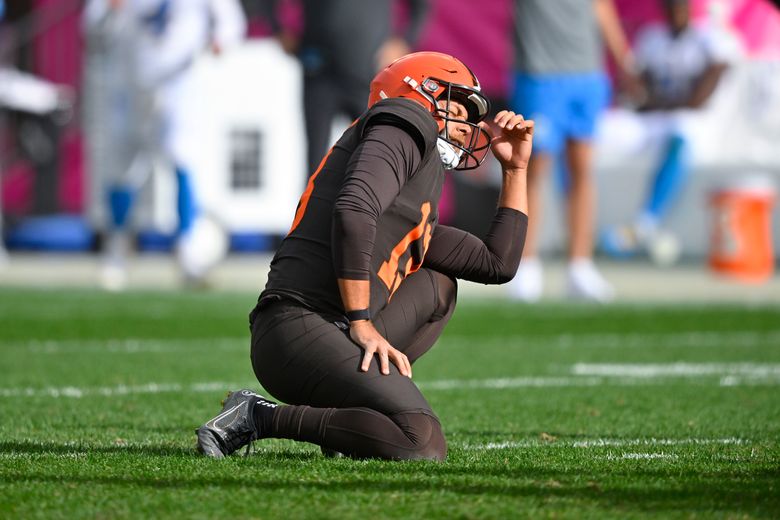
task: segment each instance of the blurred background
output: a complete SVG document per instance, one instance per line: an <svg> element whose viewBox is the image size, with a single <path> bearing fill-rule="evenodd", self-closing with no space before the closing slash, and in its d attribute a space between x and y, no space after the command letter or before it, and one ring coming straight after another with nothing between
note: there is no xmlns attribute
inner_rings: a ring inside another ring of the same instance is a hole
<svg viewBox="0 0 780 520"><path fill-rule="evenodd" d="M359 63L311 52L314 8L304 0L0 0L0 205L4 251L0 249L0 283L7 285L74 285L119 290L130 287L209 287L260 290L272 252L287 230L311 169L314 116L333 111L327 119L329 146L360 109L351 100L368 98ZM627 115L642 112L642 103L611 57L605 62L612 84L610 104L594 141L594 174L598 195L596 211L596 259L621 298L733 295L740 298L780 298L775 272L780 244L780 211L775 201L780 179L780 11L770 0L690 0L691 25L705 28L714 48L728 49L719 55L725 70L685 136L698 142L658 228L651 238L635 233L631 223L645 200L664 139L652 145L630 137L649 131ZM456 55L474 70L496 110L510 105L514 65L515 10L512 0L396 1L373 13L385 26L376 67L409 50L434 50ZM489 160L479 170L449 175L442 202L441 221L480 234L487 230L498 192L501 170ZM545 296L560 296L555 265L564 259L566 227L560 200L567 187L565 167L559 165L544 189L545 204L538 244L539 254L551 264ZM687 55L673 56L663 47L642 58L638 47L647 28L668 23L664 1L614 0L620 24L635 52L638 78L643 60L685 64ZM304 93L316 74L337 69L343 80L306 111ZM346 41L341 52L347 57L368 38L344 21L344 12L333 12L332 36Z"/></svg>

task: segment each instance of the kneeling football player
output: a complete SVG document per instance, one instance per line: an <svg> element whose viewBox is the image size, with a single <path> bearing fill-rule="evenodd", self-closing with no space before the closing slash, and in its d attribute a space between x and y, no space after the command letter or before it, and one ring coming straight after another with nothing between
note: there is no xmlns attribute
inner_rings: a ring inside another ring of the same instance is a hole
<svg viewBox="0 0 780 520"><path fill-rule="evenodd" d="M322 160L301 196L291 229L273 258L267 284L250 316L252 365L259 382L273 397L286 404L277 404L247 389L230 393L220 414L196 430L200 452L219 459L260 438L285 438L317 444L325 451L359 458L444 460L448 450L439 419L412 379L412 365L434 345L454 312L458 278L488 284L501 284L513 278L521 257L527 225L526 172L532 146L533 122L507 110L495 115L496 136L491 138L484 120L490 107L473 72L455 57L433 52L418 52L400 58L378 74L371 84L368 110L350 126ZM447 171L475 169L491 150L502 167L502 186L495 215L485 240L455 228L438 224L438 203Z"/></svg>

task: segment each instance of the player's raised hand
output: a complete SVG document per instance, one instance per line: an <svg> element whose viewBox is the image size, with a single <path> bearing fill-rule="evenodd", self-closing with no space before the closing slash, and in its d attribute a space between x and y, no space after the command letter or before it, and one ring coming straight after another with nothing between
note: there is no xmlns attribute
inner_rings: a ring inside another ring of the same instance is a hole
<svg viewBox="0 0 780 520"><path fill-rule="evenodd" d="M531 154L534 125L534 120L525 120L521 114L516 114L511 111L503 110L496 115L493 122L500 131L492 140L491 147L494 155L504 170L527 169Z"/></svg>
<svg viewBox="0 0 780 520"><path fill-rule="evenodd" d="M384 337L380 334L369 320L350 322L350 338L365 350L361 365L361 369L364 373L368 370L375 353L379 357L380 371L383 375L390 375L389 364L390 360L397 366L401 374L410 378L412 377L411 365L406 355L401 352L390 345Z"/></svg>

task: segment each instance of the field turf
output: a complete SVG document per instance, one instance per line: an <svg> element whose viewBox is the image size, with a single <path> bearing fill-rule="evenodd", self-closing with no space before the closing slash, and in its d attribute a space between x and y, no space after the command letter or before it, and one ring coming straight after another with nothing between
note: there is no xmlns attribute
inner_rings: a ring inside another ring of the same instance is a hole
<svg viewBox="0 0 780 520"><path fill-rule="evenodd" d="M619 305L602 307L558 304L526 306L497 301L463 301L438 345L415 366L414 376L440 417L450 444L446 463L362 461L323 458L316 446L277 440L258 441L252 454L215 462L195 455L193 429L217 412L225 390L256 386L248 355L247 314L256 296L248 294L134 292L118 296L86 291L50 292L0 289L0 518L151 518L174 517L255 518L780 518L780 308L769 306L709 305Z"/></svg>

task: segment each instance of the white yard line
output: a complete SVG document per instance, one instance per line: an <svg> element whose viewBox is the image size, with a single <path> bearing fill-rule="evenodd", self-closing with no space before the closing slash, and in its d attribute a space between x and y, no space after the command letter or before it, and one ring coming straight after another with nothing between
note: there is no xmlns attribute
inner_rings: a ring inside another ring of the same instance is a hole
<svg viewBox="0 0 780 520"><path fill-rule="evenodd" d="M690 331L675 333L594 333L562 334L546 336L535 335L531 336L516 334L498 337L484 337L479 340L480 345L515 347L540 344L561 348L605 348L686 347L705 347L709 348L721 346L738 347L750 347L763 343L776 344L780 343L780 330L771 330L767 331L735 331L725 332L703 331ZM460 346L473 346L475 338L463 336L448 336L442 339L443 344L451 343Z"/></svg>
<svg viewBox="0 0 780 520"><path fill-rule="evenodd" d="M760 375L753 374L744 376L734 375L730 375L719 378L719 385L723 387L754 386L780 385L780 375L773 374L771 375Z"/></svg>
<svg viewBox="0 0 780 520"><path fill-rule="evenodd" d="M568 376L556 377L530 377L503 378L472 380L446 380L419 382L418 385L421 390L429 390L496 389L503 389L533 387L569 387L598 386L606 383L603 377L572 377Z"/></svg>
<svg viewBox="0 0 780 520"><path fill-rule="evenodd" d="M174 383L149 383L142 385L119 385L112 387L77 387L73 386L34 388L30 387L18 388L0 388L0 397L12 398L19 397L83 398L89 396L100 396L109 397L140 394L152 394L182 392L190 392L199 393L225 391L232 389L243 388L243 386L234 383L216 382L204 382L185 385Z"/></svg>
<svg viewBox="0 0 780 520"><path fill-rule="evenodd" d="M767 385L780 385L780 364L752 363L688 363L646 364L602 364L578 363L571 367L569 376L527 376L523 377L467 380L445 380L417 383L420 388L427 391L443 390L498 389L544 387L589 387L605 385L616 386L630 386L650 384L662 384L670 378L701 378L721 376L717 384L721 387Z"/></svg>
<svg viewBox="0 0 780 520"><path fill-rule="evenodd" d="M45 452L35 452L31 453L25 452L0 452L0 459L18 459L29 460L42 458L67 459L75 459L86 458L88 454L85 452L71 452L67 453Z"/></svg>
<svg viewBox="0 0 780 520"><path fill-rule="evenodd" d="M82 387L72 386L36 388L32 387L0 388L0 398L26 397L79 398L90 396L101 396L110 397L137 394L152 394L182 392L190 392L199 393L228 390L256 386L257 383L202 382L193 384L163 383L153 382L141 385L119 385L111 387ZM447 380L424 382L418 383L420 388L426 390L480 389L500 389L530 387L596 386L604 383L604 378L558 377L523 377L515 378L472 380Z"/></svg>
<svg viewBox="0 0 780 520"><path fill-rule="evenodd" d="M649 438L615 439L604 438L583 440L572 440L560 439L553 441L546 441L535 439L531 439L515 441L503 441L480 444L465 444L460 446L464 449L480 451L540 447L545 446L566 447L587 449L598 448L654 447L665 447L699 445L747 445L751 442L745 439L729 437L731 438L718 438L714 439L698 438L664 439Z"/></svg>
<svg viewBox="0 0 780 520"><path fill-rule="evenodd" d="M691 331L679 333L628 333L602 333L562 334L546 336L527 336L520 334L498 337L486 337L479 340L481 345L497 345L512 348L520 348L527 345L542 345L561 348L634 348L667 346L680 347L750 347L761 343L780 344L780 330L765 331L737 331L731 332ZM111 353L180 352L195 348L209 348L231 350L249 349L249 338L238 337L199 338L115 338L103 340L32 340L25 342L0 342L4 348L23 348L35 353ZM446 336L441 341L442 346L473 346L475 338L464 336Z"/></svg>
<svg viewBox="0 0 780 520"><path fill-rule="evenodd" d="M20 348L36 354L83 353L90 353L94 354L107 353L115 354L120 353L132 354L141 353L175 353L191 351L195 349L218 350L249 350L249 339L238 337L219 337L204 339L182 338L118 338L102 340L35 340L17 343L10 343L3 347L8 349L15 348Z"/></svg>
<svg viewBox="0 0 780 520"><path fill-rule="evenodd" d="M747 444L748 440L732 437L713 439L691 438L671 439L642 438L638 439L614 439L604 438L579 441L573 441L571 446L580 448L603 447L647 446L668 446L691 445L711 445L715 444L724 445L738 445Z"/></svg>
<svg viewBox="0 0 780 520"><path fill-rule="evenodd" d="M724 376L768 377L780 377L780 364L764 363L701 363L680 362L676 363L578 363L572 366L570 374L582 376L618 377L641 378L677 377Z"/></svg>
<svg viewBox="0 0 780 520"><path fill-rule="evenodd" d="M662 453L623 453L619 455L608 454L605 458L612 461L617 460L655 460L660 459L671 460L675 460L679 458L677 454L669 454L661 452Z"/></svg>
<svg viewBox="0 0 780 520"><path fill-rule="evenodd" d="M457 379L419 382L418 386L425 391L447 391L454 390L531 388L592 387L604 385L617 386L629 386L664 383L668 377L688 376L686 377L723 376L717 382L718 386L729 387L764 385L780 385L780 365L751 363L735 364L711 364L632 365L618 364L579 364L572 366L572 376L529 376L510 378L472 379ZM108 397L139 394L152 394L182 392L199 393L234 389L246 386L256 386L256 383L200 382L190 384L152 382L144 384L95 387L64 386L60 387L12 387L0 388L0 398L26 397L79 398L87 396L103 396Z"/></svg>

